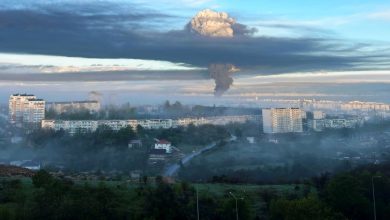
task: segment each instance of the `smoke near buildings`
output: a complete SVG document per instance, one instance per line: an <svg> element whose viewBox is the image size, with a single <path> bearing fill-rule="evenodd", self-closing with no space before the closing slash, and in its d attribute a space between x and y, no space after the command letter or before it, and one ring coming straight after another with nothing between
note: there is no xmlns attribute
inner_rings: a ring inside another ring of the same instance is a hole
<svg viewBox="0 0 390 220"><path fill-rule="evenodd" d="M209 68L210 77L215 80L215 87L214 92L215 96L219 97L223 95L232 85L233 84L233 80L232 76L235 72L240 71L234 65L230 64L211 64L210 63Z"/></svg>

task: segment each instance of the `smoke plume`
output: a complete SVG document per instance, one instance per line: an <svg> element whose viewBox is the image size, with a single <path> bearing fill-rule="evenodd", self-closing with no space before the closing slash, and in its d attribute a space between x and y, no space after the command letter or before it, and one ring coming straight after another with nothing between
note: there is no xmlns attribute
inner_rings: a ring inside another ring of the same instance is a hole
<svg viewBox="0 0 390 220"><path fill-rule="evenodd" d="M235 72L240 71L234 65L230 64L211 64L210 63L209 68L210 77L214 79L215 80L215 84L214 95L218 97L222 96L222 94L228 90L233 83L233 79L232 76Z"/></svg>
<svg viewBox="0 0 390 220"><path fill-rule="evenodd" d="M89 100L92 101L97 101L101 102L102 100L102 94L99 92L95 91L91 91L90 93L89 91L88 97L89 95Z"/></svg>

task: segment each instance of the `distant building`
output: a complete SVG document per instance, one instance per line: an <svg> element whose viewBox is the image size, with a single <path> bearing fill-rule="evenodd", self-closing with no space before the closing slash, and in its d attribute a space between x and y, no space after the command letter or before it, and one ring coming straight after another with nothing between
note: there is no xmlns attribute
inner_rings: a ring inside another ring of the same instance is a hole
<svg viewBox="0 0 390 220"><path fill-rule="evenodd" d="M19 136L15 136L11 137L11 143L14 144L18 144L23 142L23 137Z"/></svg>
<svg viewBox="0 0 390 220"><path fill-rule="evenodd" d="M69 102L53 102L47 103L47 108L52 110L58 113L70 112L83 110L87 110L92 113L100 111L101 107L101 105L99 101L73 101Z"/></svg>
<svg viewBox="0 0 390 220"><path fill-rule="evenodd" d="M255 138L253 137L246 137L246 141L247 139L248 143L253 144L255 144Z"/></svg>
<svg viewBox="0 0 390 220"><path fill-rule="evenodd" d="M270 133L268 134L277 133L303 132L303 125L302 120L304 115L304 111L298 108L273 108L269 109L262 109L263 125L263 129L264 133Z"/></svg>
<svg viewBox="0 0 390 220"><path fill-rule="evenodd" d="M323 119L327 116L326 115L323 111L313 111L313 118L314 120Z"/></svg>
<svg viewBox="0 0 390 220"><path fill-rule="evenodd" d="M43 120L41 126L43 128L48 129L52 129L56 131L63 130L71 134L74 134L80 132L82 133L93 132L100 126L106 126L116 131L126 127L130 127L136 130L138 125L145 129L165 129L174 128L182 126L187 126L191 124L196 126L208 124L219 125L225 125L231 123L244 123L250 121L255 123L259 123L260 119L260 115L241 115L239 116L226 116L210 117L190 118L168 119L144 119L138 120L134 119L130 120Z"/></svg>
<svg viewBox="0 0 390 220"><path fill-rule="evenodd" d="M170 154L168 154L167 155L166 150L162 149L151 149L150 153L149 154L148 163L151 164L163 163L169 158Z"/></svg>
<svg viewBox="0 0 390 220"><path fill-rule="evenodd" d="M142 141L140 140L130 140L128 144L128 148L132 149L135 148L141 148L142 146Z"/></svg>
<svg viewBox="0 0 390 220"><path fill-rule="evenodd" d="M14 161L10 162L10 165L15 166L21 167L31 170L40 170L41 168L41 164L35 161L29 160L23 160L19 161Z"/></svg>
<svg viewBox="0 0 390 220"><path fill-rule="evenodd" d="M322 119L312 120L309 124L314 131L321 131L325 129L333 129L350 128L354 128L362 126L364 122L364 118L338 118L336 119Z"/></svg>
<svg viewBox="0 0 390 220"><path fill-rule="evenodd" d="M99 126L98 121L90 120L64 120L66 121L60 120L42 120L41 128L46 129L51 129L55 131L58 131L62 130L72 135L73 135L77 133L87 133L96 131L98 127Z"/></svg>
<svg viewBox="0 0 390 220"><path fill-rule="evenodd" d="M172 153L172 147L171 142L170 142L166 140L159 140L159 141L155 143L154 149L161 149L165 150L166 153Z"/></svg>
<svg viewBox="0 0 390 220"><path fill-rule="evenodd" d="M142 171L140 170L135 170L130 172L130 177L132 180L139 181L142 175Z"/></svg>
<svg viewBox="0 0 390 220"><path fill-rule="evenodd" d="M36 96L28 94L15 94L10 96L9 101L9 122L19 127L27 125L40 125L41 121L45 118L45 101L42 99L37 99Z"/></svg>

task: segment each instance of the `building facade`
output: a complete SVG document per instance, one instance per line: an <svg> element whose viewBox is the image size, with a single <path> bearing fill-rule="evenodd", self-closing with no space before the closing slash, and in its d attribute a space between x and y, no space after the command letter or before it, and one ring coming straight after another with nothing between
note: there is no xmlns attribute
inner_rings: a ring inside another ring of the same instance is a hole
<svg viewBox="0 0 390 220"><path fill-rule="evenodd" d="M309 125L314 131L322 131L325 129L335 129L348 128L352 128L361 127L364 123L364 119L362 118L339 118L335 119L315 119L310 122Z"/></svg>
<svg viewBox="0 0 390 220"><path fill-rule="evenodd" d="M221 125L225 125L231 123L244 123L248 121L257 123L261 120L259 115L243 115L241 116L226 116L212 117L192 118L170 119L146 119L138 120L134 119L130 120L43 120L41 126L42 128L47 129L52 129L56 131L63 130L71 134L92 132L96 131L99 126L106 126L115 131L117 131L123 128L130 127L135 130L138 126L140 126L145 129L165 129L174 128L182 126L187 126L191 124L198 126L206 124Z"/></svg>
<svg viewBox="0 0 390 220"><path fill-rule="evenodd" d="M47 103L47 108L56 112L56 113L60 113L76 111L83 110L87 110L92 113L100 111L101 107L101 105L99 101L73 101L71 102L55 102Z"/></svg>
<svg viewBox="0 0 390 220"><path fill-rule="evenodd" d="M45 101L42 99L37 99L36 96L27 94L15 94L10 96L9 101L9 122L18 126L27 125L25 124L32 125L40 125L41 121L45 118Z"/></svg>
<svg viewBox="0 0 390 220"><path fill-rule="evenodd" d="M298 108L272 108L270 109L262 109L263 125L263 129L264 133L272 134L275 133L284 133L299 132L303 132L303 125L302 120L304 116L304 111Z"/></svg>
<svg viewBox="0 0 390 220"><path fill-rule="evenodd" d="M159 140L159 141L155 143L154 149L160 149L158 150L162 149L165 150L166 153L172 153L172 147L171 142L164 140Z"/></svg>

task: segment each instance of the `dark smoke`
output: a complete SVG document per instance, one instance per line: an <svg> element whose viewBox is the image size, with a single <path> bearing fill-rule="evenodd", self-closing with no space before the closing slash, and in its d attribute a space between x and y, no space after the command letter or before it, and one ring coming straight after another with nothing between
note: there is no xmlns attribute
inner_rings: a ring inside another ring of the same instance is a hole
<svg viewBox="0 0 390 220"><path fill-rule="evenodd" d="M232 75L239 70L234 65L230 64L211 64L210 63L209 68L210 77L214 79L216 85L214 91L214 95L218 97L222 96L222 94L228 90L233 83L233 80Z"/></svg>

